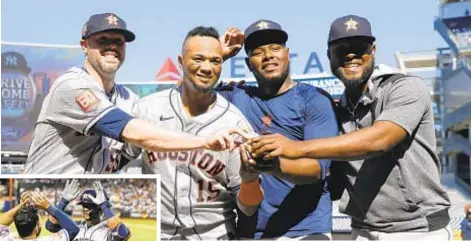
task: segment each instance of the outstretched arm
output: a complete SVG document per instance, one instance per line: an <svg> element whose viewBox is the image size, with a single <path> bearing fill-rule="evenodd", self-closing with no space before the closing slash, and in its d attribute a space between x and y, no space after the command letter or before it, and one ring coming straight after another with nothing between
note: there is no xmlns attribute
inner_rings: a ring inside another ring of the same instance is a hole
<svg viewBox="0 0 471 241"><path fill-rule="evenodd" d="M142 120L136 119L131 119L126 125L123 130L121 135L123 140L129 143L151 151L170 151L183 150L208 149L217 151L234 148L234 144L230 134L246 135L243 131L238 129L230 129L220 130L205 137L196 136L186 133L182 133L162 127L150 124Z"/></svg>
<svg viewBox="0 0 471 241"><path fill-rule="evenodd" d="M105 192L100 182L96 181L94 185L97 195L96 197L90 196L89 197L92 201L100 207L103 212L106 219L108 228L114 233L117 240L123 241L127 240L131 237L131 233L128 227L121 221L119 217L114 214L111 209L111 205L105 196Z"/></svg>
<svg viewBox="0 0 471 241"><path fill-rule="evenodd" d="M73 219L61 210L57 209L54 205L52 205L46 197L34 191L31 195L31 200L34 205L44 210L49 214L53 216L59 223L62 228L63 232L68 236L69 240L73 240L80 230L78 226Z"/></svg>
<svg viewBox="0 0 471 241"><path fill-rule="evenodd" d="M29 199L29 192L25 192L21 195L20 204L11 209L0 217L0 225L9 226L10 226L13 221L14 216L16 213L18 211L24 206Z"/></svg>
<svg viewBox="0 0 471 241"><path fill-rule="evenodd" d="M428 90L424 83L420 78L412 77L408 77L397 80L387 91L388 102L384 104L384 109L371 126L340 136L328 138L298 142L285 140L274 136L266 136L254 138L252 145L256 155L263 155L267 157L282 156L293 158L301 157L324 158L342 161L360 160L379 156L390 150L412 135L427 115L432 115L431 102Z"/></svg>
<svg viewBox="0 0 471 241"><path fill-rule="evenodd" d="M62 104L60 108L53 108L48 116L49 120L69 127L84 135L96 134L108 137L121 142L126 142L151 151L161 151L192 150L205 148L215 151L225 150L230 148L234 145L232 139L228 138L229 134L241 134L240 130L229 130L221 131L210 136L201 137L175 131L135 118L117 107L109 101L105 93L95 86L83 81L74 79L66 81L57 88L51 97L51 101Z"/></svg>
<svg viewBox="0 0 471 241"><path fill-rule="evenodd" d="M13 218L16 212L20 210L23 206L24 205L20 204L11 209L7 212L1 216L0 217L0 225L9 226L13 222Z"/></svg>
<svg viewBox="0 0 471 241"><path fill-rule="evenodd" d="M57 206L58 209L64 211L69 203L69 202L73 200L79 195L80 191L79 187L79 183L77 179L75 179L71 181L67 180L65 187L62 193L61 198L58 205ZM61 227L58 222L54 217L50 216L49 217L46 222L45 226L47 230L53 233L59 232L61 229Z"/></svg>
<svg viewBox="0 0 471 241"><path fill-rule="evenodd" d="M266 158L272 158L277 156L281 156L291 158L308 157L349 161L350 160L359 160L379 156L393 147L405 138L407 133L400 127L393 123L385 121L377 121L372 127L368 127L351 133L335 137L321 139L302 141L294 141L282 136L278 134L257 137L252 140L252 146L255 156L263 156Z"/></svg>

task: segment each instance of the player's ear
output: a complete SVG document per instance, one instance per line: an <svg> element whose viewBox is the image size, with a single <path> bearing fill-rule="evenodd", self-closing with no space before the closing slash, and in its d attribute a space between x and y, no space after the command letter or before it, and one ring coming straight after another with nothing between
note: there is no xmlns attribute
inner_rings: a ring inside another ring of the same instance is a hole
<svg viewBox="0 0 471 241"><path fill-rule="evenodd" d="M80 45L83 50L87 50L88 48L88 44L86 40L82 39L80 41Z"/></svg>
<svg viewBox="0 0 471 241"><path fill-rule="evenodd" d="M252 72L252 68L251 67L249 58L246 57L245 60L245 62L250 72Z"/></svg>
<svg viewBox="0 0 471 241"><path fill-rule="evenodd" d="M376 45L374 42L371 47L371 55L375 55L376 49Z"/></svg>
<svg viewBox="0 0 471 241"><path fill-rule="evenodd" d="M178 57L178 61L180 69L183 69L183 59L182 55L179 55Z"/></svg>
<svg viewBox="0 0 471 241"><path fill-rule="evenodd" d="M331 59L330 50L330 46L327 50L327 56L329 60Z"/></svg>

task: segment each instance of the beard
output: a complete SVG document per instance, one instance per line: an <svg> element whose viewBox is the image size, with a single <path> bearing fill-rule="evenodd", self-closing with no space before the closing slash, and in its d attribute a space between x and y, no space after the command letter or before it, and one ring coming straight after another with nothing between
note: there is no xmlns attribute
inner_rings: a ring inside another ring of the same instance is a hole
<svg viewBox="0 0 471 241"><path fill-rule="evenodd" d="M332 62L330 63L331 71L334 75L335 76L341 80L344 85L346 89L361 89L371 76L374 70L375 62L373 58L370 63L365 65L364 66L364 70L361 76L357 78L353 78L348 79L341 70L338 66L338 65Z"/></svg>
<svg viewBox="0 0 471 241"><path fill-rule="evenodd" d="M116 72L120 67L122 62L119 58L119 54L114 58L102 56L99 52L92 51L94 52L89 52L87 55L88 60L95 70L96 70L100 73L108 75L115 74Z"/></svg>
<svg viewBox="0 0 471 241"><path fill-rule="evenodd" d="M117 59L110 59L106 57L101 56L98 63L102 72L108 74L114 74L119 68L121 64L121 62Z"/></svg>

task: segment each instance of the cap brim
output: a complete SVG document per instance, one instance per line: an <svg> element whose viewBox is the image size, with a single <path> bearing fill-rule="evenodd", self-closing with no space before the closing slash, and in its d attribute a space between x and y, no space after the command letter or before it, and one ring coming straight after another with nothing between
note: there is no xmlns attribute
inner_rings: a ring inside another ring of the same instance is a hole
<svg viewBox="0 0 471 241"><path fill-rule="evenodd" d="M288 39L288 35L285 31L276 29L265 29L267 30L263 30L257 31L253 33L246 37L244 45L244 47L247 54L249 50L253 49L262 45L273 43L278 43L282 44L286 43Z"/></svg>
<svg viewBox="0 0 471 241"><path fill-rule="evenodd" d="M347 36L334 39L329 41L328 44L330 44L339 40L351 38L359 38L357 37L369 39L373 42L377 39L376 38L372 36L366 35L355 35L353 36Z"/></svg>
<svg viewBox="0 0 471 241"><path fill-rule="evenodd" d="M124 29L109 29L106 31L111 31L115 32L122 33L125 37L126 42L131 42L135 40L135 34L132 32L128 30Z"/></svg>
<svg viewBox="0 0 471 241"><path fill-rule="evenodd" d="M127 42L131 42L135 40L135 34L132 32L128 30L119 28L113 29L115 28L110 28L105 30L99 31L98 31L91 33L87 36L87 38L94 34L98 33L109 32L114 32L119 33L124 35L126 43Z"/></svg>

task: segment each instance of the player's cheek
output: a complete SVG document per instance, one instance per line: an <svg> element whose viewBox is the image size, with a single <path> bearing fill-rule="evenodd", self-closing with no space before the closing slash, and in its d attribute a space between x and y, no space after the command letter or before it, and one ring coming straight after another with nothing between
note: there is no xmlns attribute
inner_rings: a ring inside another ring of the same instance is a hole
<svg viewBox="0 0 471 241"><path fill-rule="evenodd" d="M221 65L216 65L212 67L213 71L213 72L216 78L219 79L220 73L221 75L222 67Z"/></svg>

